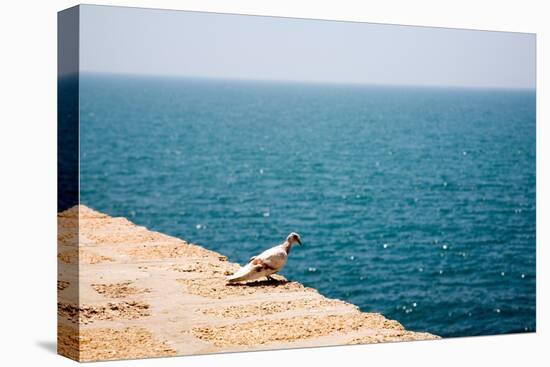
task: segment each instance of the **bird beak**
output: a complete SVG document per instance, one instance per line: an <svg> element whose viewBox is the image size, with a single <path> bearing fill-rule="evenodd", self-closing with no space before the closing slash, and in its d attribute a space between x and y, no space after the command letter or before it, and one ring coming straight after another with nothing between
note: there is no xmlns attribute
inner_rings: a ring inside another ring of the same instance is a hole
<svg viewBox="0 0 550 367"><path fill-rule="evenodd" d="M302 243L300 239L297 239L297 241L301 246L302 244Z"/></svg>

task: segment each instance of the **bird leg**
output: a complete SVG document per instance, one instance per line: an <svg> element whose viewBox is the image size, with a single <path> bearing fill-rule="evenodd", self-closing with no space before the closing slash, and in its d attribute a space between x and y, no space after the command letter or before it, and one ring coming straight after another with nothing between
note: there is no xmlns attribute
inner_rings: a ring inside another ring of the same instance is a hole
<svg viewBox="0 0 550 367"><path fill-rule="evenodd" d="M272 275L267 275L266 277L268 281L275 281L276 279L271 276Z"/></svg>

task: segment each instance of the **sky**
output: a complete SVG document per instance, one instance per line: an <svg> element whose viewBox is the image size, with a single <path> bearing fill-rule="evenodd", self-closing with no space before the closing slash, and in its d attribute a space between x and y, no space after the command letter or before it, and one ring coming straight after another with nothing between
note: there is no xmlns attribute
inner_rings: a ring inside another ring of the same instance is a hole
<svg viewBox="0 0 550 367"><path fill-rule="evenodd" d="M501 88L536 88L536 39L534 34L464 30L439 28L254 16L84 5L80 14L80 70L84 72L105 72L238 79L422 86L443 86Z"/></svg>

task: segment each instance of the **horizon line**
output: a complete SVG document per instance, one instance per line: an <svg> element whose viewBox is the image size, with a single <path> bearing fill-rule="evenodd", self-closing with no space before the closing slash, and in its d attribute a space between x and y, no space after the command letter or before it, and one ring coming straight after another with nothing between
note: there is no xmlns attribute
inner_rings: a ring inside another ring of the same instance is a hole
<svg viewBox="0 0 550 367"><path fill-rule="evenodd" d="M196 79L212 81L274 83L287 84L309 84L341 86L364 87L385 87L418 88L465 89L515 91L531 91L536 92L536 85L532 87L512 86L489 86L467 85L462 85L422 84L407 84L389 83L337 81L327 80L286 79L279 79L267 78L263 79L255 78L243 78L227 76L228 77L198 75L178 74L152 73L127 72L111 71L81 70L80 71L57 76L60 78L71 76L77 74L94 74L124 76L133 77L156 78L183 79Z"/></svg>

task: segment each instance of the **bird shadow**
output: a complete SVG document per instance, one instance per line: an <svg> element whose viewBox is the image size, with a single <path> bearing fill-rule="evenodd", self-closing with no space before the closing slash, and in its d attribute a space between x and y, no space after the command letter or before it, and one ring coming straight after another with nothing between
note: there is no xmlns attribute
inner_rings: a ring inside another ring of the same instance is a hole
<svg viewBox="0 0 550 367"><path fill-rule="evenodd" d="M251 287L255 287L274 286L278 286L290 283L290 281L285 279L271 279L269 280L264 280L246 283L229 283L226 285L230 286Z"/></svg>

